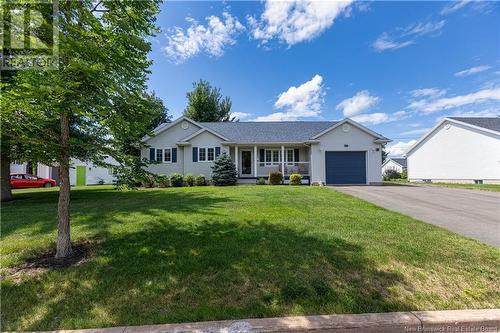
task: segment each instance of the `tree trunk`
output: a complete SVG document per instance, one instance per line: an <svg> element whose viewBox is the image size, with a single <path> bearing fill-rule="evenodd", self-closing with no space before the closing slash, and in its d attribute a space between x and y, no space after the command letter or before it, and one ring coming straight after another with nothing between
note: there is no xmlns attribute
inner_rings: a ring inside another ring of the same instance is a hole
<svg viewBox="0 0 500 333"><path fill-rule="evenodd" d="M60 185L58 207L58 230L57 243L56 258L64 258L72 255L72 251L70 235L70 190L69 167L70 158L69 157L69 115L65 112L61 112L60 121L60 128L61 132L60 143L61 146L59 162L59 167Z"/></svg>
<svg viewBox="0 0 500 333"><path fill-rule="evenodd" d="M12 200L12 194L10 184L10 157L8 149L1 147L3 148L0 154L0 176L1 190L0 199L2 202Z"/></svg>

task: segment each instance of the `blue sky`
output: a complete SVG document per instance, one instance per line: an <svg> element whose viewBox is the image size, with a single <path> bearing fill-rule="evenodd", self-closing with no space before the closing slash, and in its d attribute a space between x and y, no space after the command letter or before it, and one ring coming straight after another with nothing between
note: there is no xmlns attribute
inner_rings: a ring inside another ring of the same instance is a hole
<svg viewBox="0 0 500 333"><path fill-rule="evenodd" d="M500 3L467 1L393 2L344 2L308 1L296 2L240 1L212 2L173 1L164 3L157 22L163 31L152 40L153 50L150 55L153 63L149 86L162 99L174 117L181 116L186 104L186 94L199 79L206 79L232 99L234 112L244 121L283 120L335 120L349 117L392 139L390 152L398 156L442 117L451 115L494 116L500 114Z"/></svg>

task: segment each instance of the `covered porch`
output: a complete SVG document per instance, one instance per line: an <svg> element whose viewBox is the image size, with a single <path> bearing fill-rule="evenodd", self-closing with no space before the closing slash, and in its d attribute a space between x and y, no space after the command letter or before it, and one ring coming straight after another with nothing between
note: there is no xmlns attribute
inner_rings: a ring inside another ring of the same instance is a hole
<svg viewBox="0 0 500 333"><path fill-rule="evenodd" d="M230 156L236 165L239 179L244 180L244 179L253 180L262 177L267 179L270 173L277 171L281 172L286 180L292 174L297 173L302 175L303 179L308 181L310 178L310 148L304 144L291 144L281 145L275 144L247 145L241 144L229 146Z"/></svg>

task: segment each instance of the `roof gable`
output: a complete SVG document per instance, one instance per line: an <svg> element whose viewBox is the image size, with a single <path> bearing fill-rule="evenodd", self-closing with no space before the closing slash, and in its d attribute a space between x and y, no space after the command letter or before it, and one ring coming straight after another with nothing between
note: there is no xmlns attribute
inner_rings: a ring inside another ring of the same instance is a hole
<svg viewBox="0 0 500 333"><path fill-rule="evenodd" d="M478 127L498 132L500 132L500 117L449 117L448 119L456 120L457 121Z"/></svg>
<svg viewBox="0 0 500 333"><path fill-rule="evenodd" d="M386 138L382 135L373 131L362 125L348 118L345 118L344 120L336 122L333 125L312 137L311 139L317 139L323 135L346 123L347 123L367 133L372 136L381 143L390 142L391 140Z"/></svg>

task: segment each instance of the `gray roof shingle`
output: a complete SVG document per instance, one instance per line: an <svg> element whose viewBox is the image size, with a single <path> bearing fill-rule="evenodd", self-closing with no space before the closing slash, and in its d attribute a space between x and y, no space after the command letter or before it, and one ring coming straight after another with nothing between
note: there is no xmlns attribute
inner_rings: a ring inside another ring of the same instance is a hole
<svg viewBox="0 0 500 333"><path fill-rule="evenodd" d="M408 167L407 166L407 159L405 158L389 158L400 165L404 168Z"/></svg>
<svg viewBox="0 0 500 333"><path fill-rule="evenodd" d="M447 118L470 124L476 126L495 131L500 132L500 117L449 117Z"/></svg>
<svg viewBox="0 0 500 333"><path fill-rule="evenodd" d="M200 122L200 124L222 135L233 142L244 143L278 142L303 142L309 139L337 123L336 121L287 121L283 122Z"/></svg>

